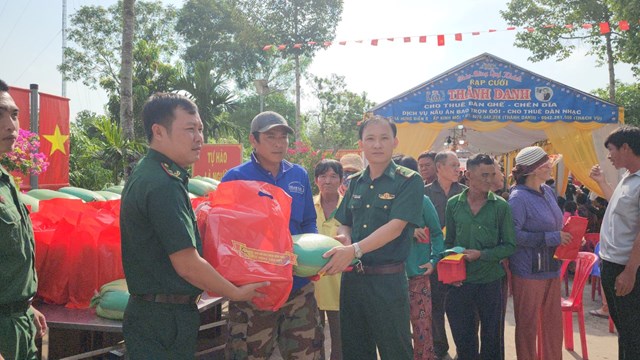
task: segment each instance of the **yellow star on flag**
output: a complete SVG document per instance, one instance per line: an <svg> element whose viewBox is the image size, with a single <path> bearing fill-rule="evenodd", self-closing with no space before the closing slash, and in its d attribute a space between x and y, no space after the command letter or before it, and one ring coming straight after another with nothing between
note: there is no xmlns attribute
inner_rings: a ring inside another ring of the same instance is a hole
<svg viewBox="0 0 640 360"><path fill-rule="evenodd" d="M53 135L43 135L44 138L51 143L51 148L49 156L53 155L54 151L59 151L66 155L64 144L68 139L70 135L65 135L61 134L60 130L58 125L56 125Z"/></svg>

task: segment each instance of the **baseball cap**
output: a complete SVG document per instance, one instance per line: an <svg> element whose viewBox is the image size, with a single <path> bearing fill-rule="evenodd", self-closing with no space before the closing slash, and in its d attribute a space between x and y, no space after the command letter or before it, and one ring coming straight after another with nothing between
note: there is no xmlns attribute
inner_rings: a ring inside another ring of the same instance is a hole
<svg viewBox="0 0 640 360"><path fill-rule="evenodd" d="M254 117L251 123L250 129L251 133L257 132L262 133L268 131L273 128L280 126L285 127L288 133L293 134L294 132L292 128L288 126L287 122L283 116L275 112L271 111L266 111L261 113L260 113Z"/></svg>
<svg viewBox="0 0 640 360"><path fill-rule="evenodd" d="M359 155L353 153L349 153L344 155L340 158L340 162L342 165L344 170L350 170L358 172L364 170L364 163L362 159Z"/></svg>

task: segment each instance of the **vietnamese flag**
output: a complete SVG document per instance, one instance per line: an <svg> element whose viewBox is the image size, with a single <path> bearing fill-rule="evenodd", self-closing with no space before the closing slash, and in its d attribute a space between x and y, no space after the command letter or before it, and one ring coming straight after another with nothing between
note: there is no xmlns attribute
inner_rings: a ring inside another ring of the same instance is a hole
<svg viewBox="0 0 640 360"><path fill-rule="evenodd" d="M30 130L30 90L21 88L9 87L9 92L14 101L19 109L19 120L20 128L24 130Z"/></svg>
<svg viewBox="0 0 640 360"><path fill-rule="evenodd" d="M445 44L445 36L443 35L437 35L437 45L440 46L444 46Z"/></svg>
<svg viewBox="0 0 640 360"><path fill-rule="evenodd" d="M40 117L39 121L40 151L46 155L50 164L47 170L39 176L39 188L57 189L61 187L69 185L69 151L70 147L69 136L69 99L48 94L40 93Z"/></svg>

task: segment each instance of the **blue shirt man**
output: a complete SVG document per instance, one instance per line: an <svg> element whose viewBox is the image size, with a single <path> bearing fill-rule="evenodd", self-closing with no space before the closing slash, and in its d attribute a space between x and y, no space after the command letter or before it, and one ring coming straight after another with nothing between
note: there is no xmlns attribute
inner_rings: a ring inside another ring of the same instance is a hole
<svg viewBox="0 0 640 360"><path fill-rule="evenodd" d="M276 312L259 310L251 302L230 302L229 307L229 340L226 347L227 359L245 359L250 355L254 358L268 359L274 351L276 341L283 358L299 358L322 359L322 349L324 337L312 284L306 279L294 276L294 282L288 301ZM292 197L290 229L292 235L304 233L317 233L316 214L311 190L311 186L306 170L300 166L284 160L288 147L288 135L293 133L286 120L278 113L267 111L259 114L252 120L249 140L254 150L249 161L228 171L221 181L244 180L263 181L280 187Z"/></svg>

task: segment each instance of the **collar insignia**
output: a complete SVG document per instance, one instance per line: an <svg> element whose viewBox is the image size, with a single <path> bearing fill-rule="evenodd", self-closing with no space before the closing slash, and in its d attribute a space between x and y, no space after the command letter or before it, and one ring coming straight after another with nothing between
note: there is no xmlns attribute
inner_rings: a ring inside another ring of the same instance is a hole
<svg viewBox="0 0 640 360"><path fill-rule="evenodd" d="M395 198L395 195L389 193L385 193L384 194L380 194L377 196L381 199L386 200L391 200Z"/></svg>
<svg viewBox="0 0 640 360"><path fill-rule="evenodd" d="M169 164L165 162L163 162L162 161L161 166L163 169L167 174L180 180L182 180L181 177L182 173L178 170L172 170Z"/></svg>

